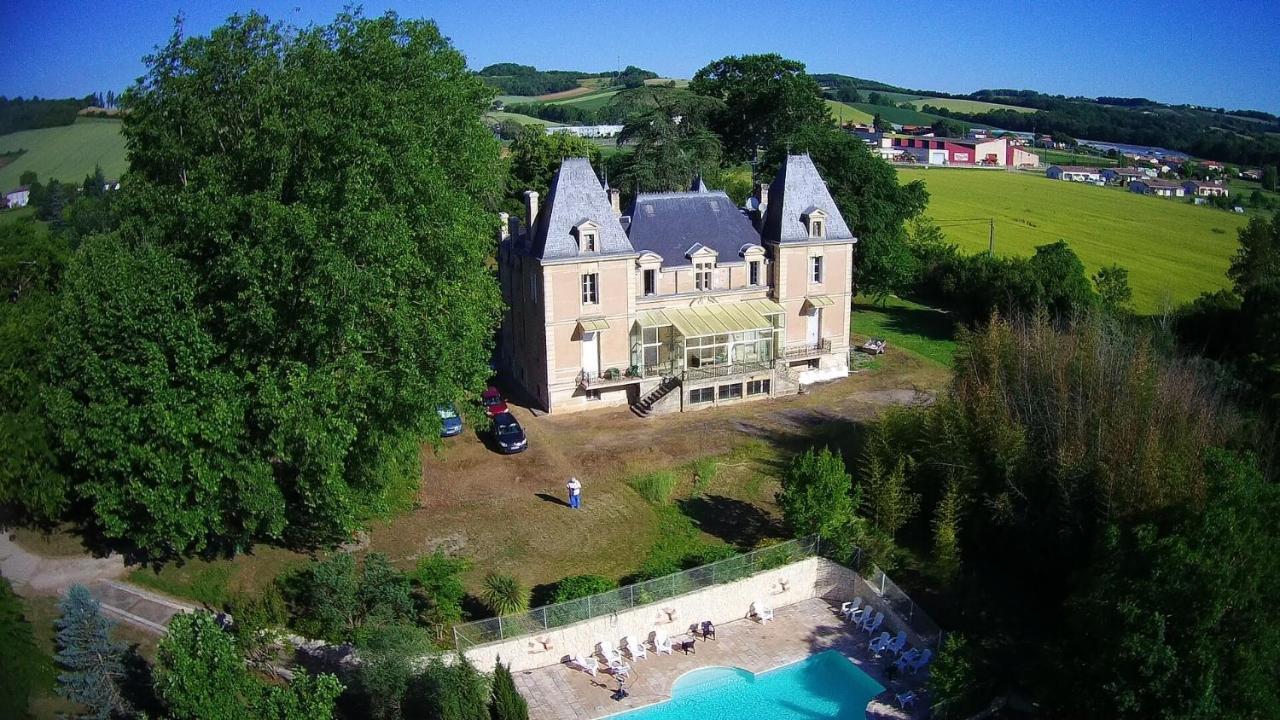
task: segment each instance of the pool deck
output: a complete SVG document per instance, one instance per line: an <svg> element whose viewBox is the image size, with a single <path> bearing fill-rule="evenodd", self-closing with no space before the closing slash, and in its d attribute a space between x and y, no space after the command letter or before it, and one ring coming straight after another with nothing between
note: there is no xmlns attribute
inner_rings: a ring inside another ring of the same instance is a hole
<svg viewBox="0 0 1280 720"><path fill-rule="evenodd" d="M850 629L833 606L817 597L775 610L774 620L763 625L749 619L718 626L715 640L697 640L694 652L687 655L677 650L670 655L657 655L648 647L649 657L630 663L629 697L615 701L616 680L602 669L596 678L566 663L514 674L517 687L529 703L529 720L592 720L668 700L674 681L688 671L709 666L732 666L759 673L787 665L828 649L839 651L887 689L868 708L868 718L922 718L927 716L927 704L922 700L906 713L884 703L893 693L921 687L928 671L889 680L885 672L892 667L892 655L874 659L867 650L868 634ZM672 636L673 645L687 636Z"/></svg>

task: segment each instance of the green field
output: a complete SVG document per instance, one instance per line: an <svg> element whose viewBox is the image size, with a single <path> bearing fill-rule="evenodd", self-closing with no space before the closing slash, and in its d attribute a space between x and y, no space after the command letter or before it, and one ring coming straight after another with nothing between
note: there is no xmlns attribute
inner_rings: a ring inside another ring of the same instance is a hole
<svg viewBox="0 0 1280 720"><path fill-rule="evenodd" d="M1050 180L1040 175L953 169L899 169L899 179L904 182L921 179L931 193L927 213L937 221L995 217L997 250L1001 254L1031 255L1036 246L1066 239L1091 274L1101 266L1115 263L1128 268L1137 311L1147 313L1159 312L1167 303L1176 305L1193 299L1201 293L1227 287L1225 273L1237 245L1237 231L1248 218L1214 208L1194 206L1178 200L1141 196L1123 190ZM977 252L988 248L988 227L984 222L944 228L950 239L966 251Z"/></svg>
<svg viewBox="0 0 1280 720"><path fill-rule="evenodd" d="M853 123L868 124L872 122L873 116L861 110L841 102L826 99L826 103L836 121L840 123Z"/></svg>
<svg viewBox="0 0 1280 720"><path fill-rule="evenodd" d="M547 104L566 105L572 105L587 110L593 110L607 105L616 94L621 91L620 87L610 89L601 89L585 94L559 100L547 101Z"/></svg>
<svg viewBox="0 0 1280 720"><path fill-rule="evenodd" d="M926 104L955 112L968 113L982 113L1000 110L1009 110L1017 112L1028 113L1034 112L1033 109L1009 105L966 99L943 98L933 97L923 97L911 100L917 109L921 109Z"/></svg>
<svg viewBox="0 0 1280 720"><path fill-rule="evenodd" d="M530 124L548 126L557 126L558 123L522 114L502 111L492 111L485 113L485 117L495 122L499 122L510 120L526 125Z"/></svg>
<svg viewBox="0 0 1280 720"><path fill-rule="evenodd" d="M1119 164L1114 159L1095 155L1074 153L1053 149L1028 147L1027 150L1039 156L1043 165L1077 165L1091 167L1110 167Z"/></svg>
<svg viewBox="0 0 1280 720"><path fill-rule="evenodd" d="M892 123L901 124L930 125L942 116L886 105L874 105L867 103L849 103L850 106L870 115L880 114L883 120Z"/></svg>
<svg viewBox="0 0 1280 720"><path fill-rule="evenodd" d="M128 167L120 120L86 118L80 117L70 126L21 131L0 136L0 153L22 149L26 151L14 161L0 169L0 190L18 186L21 173L34 169L42 182L54 178L66 182L79 182L94 171L95 164L101 165L107 178L118 179Z"/></svg>

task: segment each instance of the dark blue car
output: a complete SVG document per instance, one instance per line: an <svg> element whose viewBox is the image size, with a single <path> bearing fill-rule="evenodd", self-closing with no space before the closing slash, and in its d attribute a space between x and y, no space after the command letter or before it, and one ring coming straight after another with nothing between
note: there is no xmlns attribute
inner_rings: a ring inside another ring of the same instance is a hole
<svg viewBox="0 0 1280 720"><path fill-rule="evenodd" d="M521 452L527 448L527 439L524 431L514 416L508 412L496 414L493 419L495 441L500 451L509 454Z"/></svg>
<svg viewBox="0 0 1280 720"><path fill-rule="evenodd" d="M441 420L442 426L441 433L441 437L450 437L458 435L463 431L463 423L461 418L452 404L437 406L437 413Z"/></svg>

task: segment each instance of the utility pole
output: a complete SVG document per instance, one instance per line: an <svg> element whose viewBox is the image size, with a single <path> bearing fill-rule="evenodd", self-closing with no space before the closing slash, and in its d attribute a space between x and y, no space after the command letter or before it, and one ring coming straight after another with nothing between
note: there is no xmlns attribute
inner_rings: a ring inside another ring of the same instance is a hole
<svg viewBox="0 0 1280 720"><path fill-rule="evenodd" d="M989 219L989 253L993 258L995 254L995 226L994 217Z"/></svg>

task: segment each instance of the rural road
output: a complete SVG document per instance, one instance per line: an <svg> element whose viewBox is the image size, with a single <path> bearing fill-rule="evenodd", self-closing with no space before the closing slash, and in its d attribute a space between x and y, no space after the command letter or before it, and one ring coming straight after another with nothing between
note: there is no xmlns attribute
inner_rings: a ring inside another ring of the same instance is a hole
<svg viewBox="0 0 1280 720"><path fill-rule="evenodd" d="M37 594L64 594L74 584L84 585L101 604L104 613L149 632L162 634L171 618L178 613L196 610L195 606L184 604L118 580L128 572L122 558L116 554L101 559L87 556L63 557L46 557L31 552L18 545L8 532L0 533L0 573L18 589L27 589Z"/></svg>

